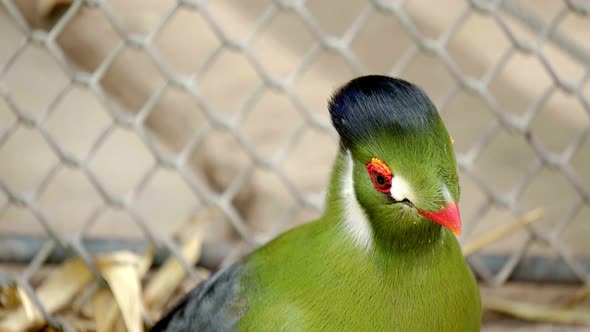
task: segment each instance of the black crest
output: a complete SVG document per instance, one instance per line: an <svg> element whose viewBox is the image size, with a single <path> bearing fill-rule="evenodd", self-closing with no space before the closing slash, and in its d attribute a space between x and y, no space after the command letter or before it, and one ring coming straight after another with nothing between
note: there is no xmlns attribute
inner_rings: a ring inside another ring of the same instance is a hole
<svg viewBox="0 0 590 332"><path fill-rule="evenodd" d="M431 126L438 117L436 108L426 94L417 86L406 81L385 76L373 75L356 78L349 82L335 92L329 103L329 109L333 123L341 138L346 145L363 141L369 139L378 132L389 131L393 134L411 131L420 131Z"/></svg>

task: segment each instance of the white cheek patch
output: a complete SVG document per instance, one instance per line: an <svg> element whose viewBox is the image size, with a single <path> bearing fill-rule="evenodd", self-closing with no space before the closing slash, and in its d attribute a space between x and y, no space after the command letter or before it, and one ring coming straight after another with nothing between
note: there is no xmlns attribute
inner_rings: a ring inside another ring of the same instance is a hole
<svg viewBox="0 0 590 332"><path fill-rule="evenodd" d="M453 199L449 190L446 184L443 184L442 189L443 198L445 199L445 202L449 203L453 202Z"/></svg>
<svg viewBox="0 0 590 332"><path fill-rule="evenodd" d="M394 175L392 179L392 185L390 191L391 196L394 200L399 201L406 199L410 200L411 202L415 202L415 196L411 187L409 183L404 179L400 176Z"/></svg>
<svg viewBox="0 0 590 332"><path fill-rule="evenodd" d="M342 181L341 198L343 202L343 226L351 236L356 245L363 248L367 248L371 247L373 239L373 233L368 218L357 199L354 187L353 170L353 161L349 151L347 151L346 158L346 169L341 180Z"/></svg>

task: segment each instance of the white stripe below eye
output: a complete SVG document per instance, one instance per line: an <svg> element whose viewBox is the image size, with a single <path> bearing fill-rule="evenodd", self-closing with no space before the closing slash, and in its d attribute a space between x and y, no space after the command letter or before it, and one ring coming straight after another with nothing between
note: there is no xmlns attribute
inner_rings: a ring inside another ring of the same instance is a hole
<svg viewBox="0 0 590 332"><path fill-rule="evenodd" d="M399 201L403 201L401 200L407 199L411 202L415 202L415 196L409 183L404 179L400 176L394 175L392 179L392 185L390 191L391 196L394 200Z"/></svg>
<svg viewBox="0 0 590 332"><path fill-rule="evenodd" d="M445 199L445 202L449 203L453 201L453 199L449 190L446 184L443 184L442 189L443 198Z"/></svg>
<svg viewBox="0 0 590 332"><path fill-rule="evenodd" d="M359 247L366 248L371 248L373 239L372 229L368 219L365 213L357 199L354 188L353 167L353 161L349 151L346 152L346 169L341 180L342 182L341 196L344 207L344 220L343 224L345 228L351 236L353 240Z"/></svg>

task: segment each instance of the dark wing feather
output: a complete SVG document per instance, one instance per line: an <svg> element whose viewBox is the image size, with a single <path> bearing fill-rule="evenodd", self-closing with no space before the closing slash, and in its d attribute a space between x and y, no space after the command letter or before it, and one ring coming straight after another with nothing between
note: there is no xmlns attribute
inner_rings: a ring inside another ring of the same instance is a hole
<svg viewBox="0 0 590 332"><path fill-rule="evenodd" d="M165 331L169 332L190 331L232 331L237 323L244 313L245 309L244 301L240 300L237 296L242 267L238 264L234 264L220 271L187 294L180 303L179 303L159 321L154 325L150 331L154 332Z"/></svg>

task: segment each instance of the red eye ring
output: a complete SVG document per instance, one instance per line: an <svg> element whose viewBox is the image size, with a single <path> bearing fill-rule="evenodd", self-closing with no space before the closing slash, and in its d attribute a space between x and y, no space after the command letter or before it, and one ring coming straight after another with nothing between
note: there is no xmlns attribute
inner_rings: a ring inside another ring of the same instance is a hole
<svg viewBox="0 0 590 332"><path fill-rule="evenodd" d="M379 191L385 193L389 193L391 186L392 178L392 174L388 166L384 162L377 158L372 158L371 162L370 162L365 165L369 173L371 179L375 188Z"/></svg>

